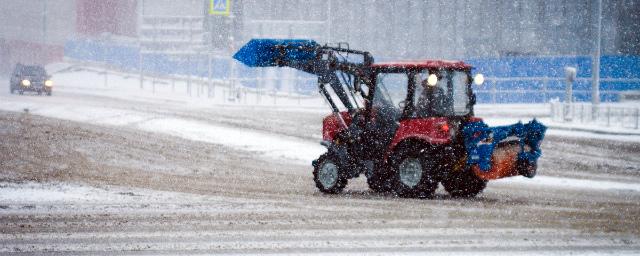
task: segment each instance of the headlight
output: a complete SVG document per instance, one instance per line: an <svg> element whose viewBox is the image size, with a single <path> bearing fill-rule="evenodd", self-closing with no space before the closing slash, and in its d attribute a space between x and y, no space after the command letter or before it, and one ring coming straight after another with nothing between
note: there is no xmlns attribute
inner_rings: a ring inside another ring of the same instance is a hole
<svg viewBox="0 0 640 256"><path fill-rule="evenodd" d="M476 74L473 80L474 84L478 85L482 85L484 82L484 76L481 74Z"/></svg>
<svg viewBox="0 0 640 256"><path fill-rule="evenodd" d="M44 85L48 87L52 87L53 86L53 82L50 80L46 80L44 84Z"/></svg>
<svg viewBox="0 0 640 256"><path fill-rule="evenodd" d="M29 80L25 79L21 81L21 83L22 85L27 87L31 85L31 82Z"/></svg>

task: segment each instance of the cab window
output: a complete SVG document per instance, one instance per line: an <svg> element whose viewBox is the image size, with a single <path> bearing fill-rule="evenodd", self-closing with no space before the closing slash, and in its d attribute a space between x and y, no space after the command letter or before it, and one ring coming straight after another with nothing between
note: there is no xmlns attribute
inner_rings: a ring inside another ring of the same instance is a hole
<svg viewBox="0 0 640 256"><path fill-rule="evenodd" d="M418 73L416 79L416 87L414 95L415 109L415 116L420 117L447 116L451 114L451 100L449 86L450 77L448 72L445 71L433 72L425 71ZM432 73L438 78L436 84L432 86L428 84L428 78Z"/></svg>
<svg viewBox="0 0 640 256"><path fill-rule="evenodd" d="M407 73L379 73L376 77L376 84L372 107L382 114L387 114L391 116L396 120L399 119L407 97L407 88L409 80Z"/></svg>

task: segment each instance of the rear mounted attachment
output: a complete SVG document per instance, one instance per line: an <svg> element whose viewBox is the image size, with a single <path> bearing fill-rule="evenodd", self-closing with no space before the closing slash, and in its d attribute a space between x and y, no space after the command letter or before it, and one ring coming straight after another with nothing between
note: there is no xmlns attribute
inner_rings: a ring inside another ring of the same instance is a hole
<svg viewBox="0 0 640 256"><path fill-rule="evenodd" d="M531 178L536 175L537 164L537 160L541 155L540 143L543 140L546 127L535 119L526 124L519 123L507 126L490 127L483 122L473 122L466 125L463 129L465 143L465 147L467 152L467 165L471 167L474 173L479 177L485 180L490 180L519 175Z"/></svg>

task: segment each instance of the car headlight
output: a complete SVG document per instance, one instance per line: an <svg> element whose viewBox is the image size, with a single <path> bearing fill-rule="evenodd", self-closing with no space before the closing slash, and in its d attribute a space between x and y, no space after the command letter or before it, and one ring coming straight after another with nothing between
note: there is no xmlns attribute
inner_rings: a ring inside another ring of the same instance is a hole
<svg viewBox="0 0 640 256"><path fill-rule="evenodd" d="M48 87L52 87L53 86L53 82L50 80L46 80L44 83L44 85Z"/></svg>
<svg viewBox="0 0 640 256"><path fill-rule="evenodd" d="M21 81L21 83L22 85L27 87L31 85L31 82L29 80L25 79Z"/></svg>

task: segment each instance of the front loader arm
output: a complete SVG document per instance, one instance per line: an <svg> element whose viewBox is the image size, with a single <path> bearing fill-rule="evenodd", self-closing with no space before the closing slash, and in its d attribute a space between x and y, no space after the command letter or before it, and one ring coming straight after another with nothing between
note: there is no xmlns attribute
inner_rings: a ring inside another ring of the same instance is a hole
<svg viewBox="0 0 640 256"><path fill-rule="evenodd" d="M357 110L352 104L348 94L338 76L337 72L342 72L357 77L361 77L367 74L368 68L373 62L373 57L367 52L338 47L322 46L311 40L285 39L287 40L273 39L252 39L236 53L233 57L248 66L253 67L289 67L303 71L317 76L319 89L320 93L326 98L334 113L338 112L337 106L330 96L325 85L328 84L331 89L351 115ZM353 61L348 58L354 55L362 57L362 62Z"/></svg>

